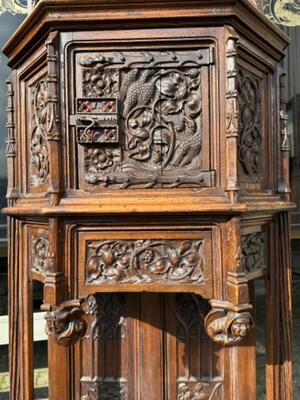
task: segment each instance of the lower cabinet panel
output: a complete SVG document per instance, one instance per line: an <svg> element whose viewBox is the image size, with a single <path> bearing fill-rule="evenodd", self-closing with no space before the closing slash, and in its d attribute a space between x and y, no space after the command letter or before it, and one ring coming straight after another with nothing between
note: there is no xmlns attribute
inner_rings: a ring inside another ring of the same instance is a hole
<svg viewBox="0 0 300 400"><path fill-rule="evenodd" d="M141 294L107 293L88 296L85 306L88 310L88 329L86 334L76 346L76 360L80 359L76 382L80 382L80 394L77 394L76 400L147 400L160 400L164 399L175 400L202 399L219 400L224 399L223 374L223 361L222 351L205 334L203 320L209 308L207 302L198 296L190 294L165 294L145 293Z"/></svg>

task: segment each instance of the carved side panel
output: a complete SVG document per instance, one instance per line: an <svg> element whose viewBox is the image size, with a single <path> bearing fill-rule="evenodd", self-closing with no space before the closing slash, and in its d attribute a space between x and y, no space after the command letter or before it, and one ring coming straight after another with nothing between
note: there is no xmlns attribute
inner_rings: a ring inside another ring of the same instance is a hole
<svg viewBox="0 0 300 400"><path fill-rule="evenodd" d="M29 184L31 188L42 188L46 186L49 173L49 149L47 139L48 106L48 83L45 75L29 88L29 93L31 104L31 111L29 114L29 122L30 130L28 139L29 141L30 169Z"/></svg>
<svg viewBox="0 0 300 400"><path fill-rule="evenodd" d="M222 378L218 376L218 372L212 364L213 344L207 337L204 326L204 320L209 308L208 304L204 300L197 296L190 294L181 294L176 296L176 326L177 358L178 368L176 377L177 387L176 400L206 399L219 400L223 399L223 385Z"/></svg>
<svg viewBox="0 0 300 400"><path fill-rule="evenodd" d="M113 294L103 294L91 295L84 301L83 308L88 317L88 327L85 335L82 339L82 348L89 352L90 356L89 365L89 370L90 374L81 376L81 400L128 400L128 392L127 377L122 375L120 369L122 364L121 357L122 351L120 347L126 345L127 337L127 326L126 303L125 295L115 293ZM108 357L106 359L105 353Z"/></svg>
<svg viewBox="0 0 300 400"><path fill-rule="evenodd" d="M88 317L88 329L78 345L81 353L80 400L126 400L134 398L162 400L166 397L178 400L186 400L203 399L224 400L223 360L216 345L207 337L204 327L204 318L209 308L208 303L199 297L188 294L115 294L98 294L89 296L84 302L83 307Z"/></svg>
<svg viewBox="0 0 300 400"><path fill-rule="evenodd" d="M263 89L261 79L250 72L240 67L238 71L238 79L237 77L238 87L239 115L239 123L238 132L239 136L238 145L239 175L241 181L253 183L260 183L264 172L263 168L264 150L264 140L262 128L262 99Z"/></svg>
<svg viewBox="0 0 300 400"><path fill-rule="evenodd" d="M207 155L203 156L203 151L206 147L203 142L203 119L208 118L207 111L202 108L202 99L203 87L207 87L207 82L203 81L203 70L213 63L212 49L207 48L190 50L105 52L85 54L77 54L76 74L77 86L77 96L74 100L74 113L70 118L70 122L73 126L81 157L80 174L85 184L119 188L144 187L212 186L214 182L214 172L208 170Z"/></svg>
<svg viewBox="0 0 300 400"><path fill-rule="evenodd" d="M49 272L50 274L53 270L55 255L51 248L49 241L49 232L43 228L33 227L32 228L28 227L28 242L29 258L30 260L29 265L31 272L38 274L44 277L46 277Z"/></svg>
<svg viewBox="0 0 300 400"><path fill-rule="evenodd" d="M241 240L241 268L246 274L256 272L262 270L266 268L265 251L266 240L265 236L263 232L256 232L242 235Z"/></svg>

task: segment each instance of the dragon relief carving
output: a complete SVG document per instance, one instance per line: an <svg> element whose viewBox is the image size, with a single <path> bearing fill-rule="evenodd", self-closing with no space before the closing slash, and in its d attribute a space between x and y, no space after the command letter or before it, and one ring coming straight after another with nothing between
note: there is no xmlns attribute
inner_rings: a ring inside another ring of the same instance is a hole
<svg viewBox="0 0 300 400"><path fill-rule="evenodd" d="M207 334L214 342L224 345L228 345L236 343L241 341L247 335L254 325L254 321L252 316L248 311L240 312L234 312L219 308L213 308L207 315L205 319L205 326Z"/></svg>
<svg viewBox="0 0 300 400"><path fill-rule="evenodd" d="M49 240L45 237L40 236L38 237L33 237L31 243L31 270L45 275L52 269L54 261L54 253L50 251L50 247Z"/></svg>
<svg viewBox="0 0 300 400"><path fill-rule="evenodd" d="M49 172L49 150L47 140L48 107L48 84L46 79L41 79L36 85L33 91L32 112L32 131L30 143L30 158L32 167L31 172L31 179L30 183L32 187L37 187L44 184L46 182Z"/></svg>
<svg viewBox="0 0 300 400"><path fill-rule="evenodd" d="M264 238L262 232L256 232L251 234L242 236L241 253L241 268L245 273L249 273L254 272L265 267L264 252Z"/></svg>
<svg viewBox="0 0 300 400"><path fill-rule="evenodd" d="M263 145L261 115L261 81L253 75L239 68L237 79L238 97L240 118L239 119L239 127L238 131L239 135L238 150L238 158L242 167L244 176L251 181L255 182L261 177L262 171Z"/></svg>
<svg viewBox="0 0 300 400"><path fill-rule="evenodd" d="M201 67L212 63L211 49L192 50L182 51L107 52L83 56L80 61L82 72L82 94L84 98L77 99L77 113L87 113L86 122L79 116L76 122L78 142L82 144L82 132L89 133L91 139L88 143L103 143L99 157L103 159L119 150L119 157L114 157L110 163L95 163L90 156L92 151L90 147L85 147L85 180L91 184L100 184L104 186L117 185L121 188L132 187L150 187L192 185L201 186L211 186L214 174L201 170L202 129L202 98ZM113 147L107 135L115 136L120 130L120 137Z"/></svg>
<svg viewBox="0 0 300 400"><path fill-rule="evenodd" d="M138 283L171 282L200 283L204 282L203 269L202 240L194 241L186 240L182 241L178 240L171 240L167 241L159 240L133 240L129 241L121 240L107 240L105 241L88 241L87 246L86 277L86 283Z"/></svg>

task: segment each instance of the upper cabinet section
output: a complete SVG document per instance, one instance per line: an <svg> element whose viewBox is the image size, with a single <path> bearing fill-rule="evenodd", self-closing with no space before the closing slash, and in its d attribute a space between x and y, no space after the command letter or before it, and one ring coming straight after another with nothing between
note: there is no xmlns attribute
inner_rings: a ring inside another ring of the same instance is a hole
<svg viewBox="0 0 300 400"><path fill-rule="evenodd" d="M287 141L284 125L284 106L279 99L282 73L279 66L288 40L249 0L172 2L108 2L55 1L56 14L53 14L53 0L41 0L4 49L14 70L13 88L14 98L10 100L19 110L8 117L19 116L9 134L17 144L9 188L26 202L28 198L54 205L83 205L87 200L106 211L114 203L118 210L144 211L165 203L166 210L185 211L187 200L197 210L213 211L229 208L243 209L245 203L265 199L288 200Z"/></svg>
<svg viewBox="0 0 300 400"><path fill-rule="evenodd" d="M168 49L154 49L150 47L137 50L117 49L113 51L75 52L74 76L69 76L75 84L75 97L71 98L70 133L70 142L75 141L78 154L78 164L73 166L78 168L79 188L88 189L92 186L100 188L166 188L189 187L211 187L214 183L214 172L211 168L210 144L209 103L212 98L210 91L210 67L214 64L213 47L174 48L170 45Z"/></svg>

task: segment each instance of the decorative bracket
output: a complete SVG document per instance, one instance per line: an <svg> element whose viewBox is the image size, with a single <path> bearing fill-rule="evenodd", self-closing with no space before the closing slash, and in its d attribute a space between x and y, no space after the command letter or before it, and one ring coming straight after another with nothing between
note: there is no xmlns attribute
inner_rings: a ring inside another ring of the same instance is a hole
<svg viewBox="0 0 300 400"><path fill-rule="evenodd" d="M239 312L228 310L220 308L213 308L206 317L204 322L207 335L215 342L224 345L228 345L236 343L241 341L249 332L254 326L254 321L252 316L249 311L245 311Z"/></svg>
<svg viewBox="0 0 300 400"><path fill-rule="evenodd" d="M87 327L86 322L83 317L85 311L81 308L82 302L81 300L70 300L64 302L60 305L56 307L45 305L44 304L43 309L48 311L45 317L47 324L46 329L46 333L54 338L59 345L68 346L73 344L82 337L83 337L86 331Z"/></svg>

